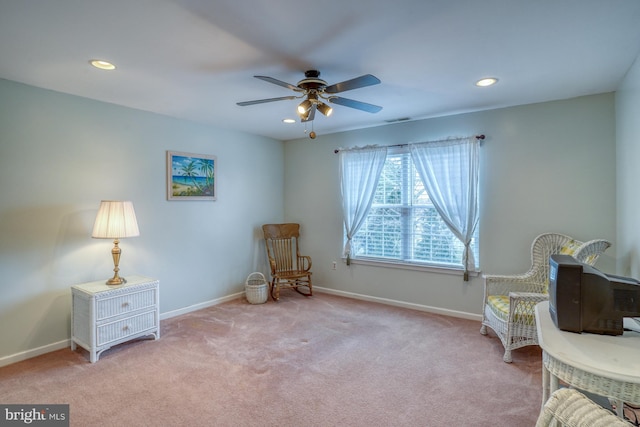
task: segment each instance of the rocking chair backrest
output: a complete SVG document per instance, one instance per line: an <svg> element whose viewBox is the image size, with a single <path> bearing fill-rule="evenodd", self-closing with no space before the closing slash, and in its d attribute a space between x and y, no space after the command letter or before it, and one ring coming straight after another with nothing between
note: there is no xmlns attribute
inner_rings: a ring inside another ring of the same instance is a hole
<svg viewBox="0 0 640 427"><path fill-rule="evenodd" d="M298 269L298 263L299 249L298 244L300 224L292 223L285 224L266 224L262 226L265 239L266 249L273 275L284 271L294 271Z"/></svg>

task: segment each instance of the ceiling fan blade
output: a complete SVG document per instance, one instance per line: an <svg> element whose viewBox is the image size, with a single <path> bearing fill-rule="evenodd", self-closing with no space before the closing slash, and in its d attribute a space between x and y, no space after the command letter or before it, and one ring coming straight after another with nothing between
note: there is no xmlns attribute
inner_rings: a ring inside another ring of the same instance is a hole
<svg viewBox="0 0 640 427"><path fill-rule="evenodd" d="M242 106L246 106L258 104L266 103L283 100L289 100L296 99L296 96L286 96L284 97L271 98L252 101L238 102L237 105Z"/></svg>
<svg viewBox="0 0 640 427"><path fill-rule="evenodd" d="M368 86L375 85L382 82L376 77L370 74L367 74L362 76L349 80L334 84L326 87L324 91L326 93L337 93L355 89Z"/></svg>
<svg viewBox="0 0 640 427"><path fill-rule="evenodd" d="M309 113L306 119L302 119L301 122L309 122L314 120L315 116L315 112L317 108L316 104L313 104L310 109Z"/></svg>
<svg viewBox="0 0 640 427"><path fill-rule="evenodd" d="M277 79L271 77L265 76L254 76L254 77L270 83L272 83L289 89L297 91L301 91L301 89L296 86Z"/></svg>
<svg viewBox="0 0 640 427"><path fill-rule="evenodd" d="M376 113L382 110L382 107L375 105L349 99L336 96L329 97L329 102L360 110L371 113Z"/></svg>

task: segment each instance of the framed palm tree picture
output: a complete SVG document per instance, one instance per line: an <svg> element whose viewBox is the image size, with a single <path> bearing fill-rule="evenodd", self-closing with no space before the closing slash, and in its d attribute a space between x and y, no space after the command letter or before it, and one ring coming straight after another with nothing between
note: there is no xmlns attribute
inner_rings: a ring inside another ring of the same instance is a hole
<svg viewBox="0 0 640 427"><path fill-rule="evenodd" d="M167 200L216 200L217 192L217 184L216 173L218 166L216 156L210 155L194 154L181 152L167 151Z"/></svg>

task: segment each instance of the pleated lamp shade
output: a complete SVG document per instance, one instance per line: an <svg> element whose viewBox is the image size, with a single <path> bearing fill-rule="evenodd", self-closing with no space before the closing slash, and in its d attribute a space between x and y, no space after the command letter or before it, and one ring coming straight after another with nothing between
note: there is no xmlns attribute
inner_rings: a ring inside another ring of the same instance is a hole
<svg viewBox="0 0 640 427"><path fill-rule="evenodd" d="M102 200L96 218L92 234L92 238L109 238L114 240L114 246L111 252L114 264L114 276L106 282L109 285L121 285L127 282L125 279L119 276L119 266L121 251L119 244L119 239L130 237L139 236L139 231L134 208L132 202L128 201L108 201Z"/></svg>
<svg viewBox="0 0 640 427"><path fill-rule="evenodd" d="M99 209L94 225L92 235L93 238L107 238L116 239L139 236L139 230L132 201L108 201L102 200Z"/></svg>

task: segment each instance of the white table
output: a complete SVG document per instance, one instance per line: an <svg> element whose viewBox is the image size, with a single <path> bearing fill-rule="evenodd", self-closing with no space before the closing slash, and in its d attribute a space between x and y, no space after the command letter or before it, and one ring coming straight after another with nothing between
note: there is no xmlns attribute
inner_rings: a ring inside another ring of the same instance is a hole
<svg viewBox="0 0 640 427"><path fill-rule="evenodd" d="M558 380L562 380L570 386L616 400L618 415L622 416L623 402L640 405L640 333L626 331L620 336L613 336L585 333L580 334L571 332L562 331L555 326L549 313L548 300L535 305L535 314L539 344L543 351L543 359L542 380L543 390L542 405L546 402L551 393L558 389Z"/></svg>

